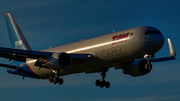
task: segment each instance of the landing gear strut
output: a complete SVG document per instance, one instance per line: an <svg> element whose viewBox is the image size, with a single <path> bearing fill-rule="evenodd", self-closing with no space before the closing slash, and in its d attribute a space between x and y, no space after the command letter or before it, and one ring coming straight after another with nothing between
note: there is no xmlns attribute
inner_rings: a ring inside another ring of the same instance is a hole
<svg viewBox="0 0 180 101"><path fill-rule="evenodd" d="M103 70L101 74L102 78L102 81L98 80L96 80L95 84L97 85L95 86L100 86L102 88L105 86L107 88L111 87L110 86L110 82L106 81L105 82L106 72L108 71L104 70Z"/></svg>
<svg viewBox="0 0 180 101"><path fill-rule="evenodd" d="M151 55L145 54L144 57L145 59L147 56L147 68L145 69L149 69L153 67L152 66L150 62L151 59L155 57L154 53L153 55Z"/></svg>

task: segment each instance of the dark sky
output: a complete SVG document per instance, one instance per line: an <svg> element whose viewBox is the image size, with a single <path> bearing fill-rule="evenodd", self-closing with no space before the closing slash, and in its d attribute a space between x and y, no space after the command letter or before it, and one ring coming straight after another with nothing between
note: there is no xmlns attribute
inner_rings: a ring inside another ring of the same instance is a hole
<svg viewBox="0 0 180 101"><path fill-rule="evenodd" d="M134 101L175 101L180 100L180 83L179 42L180 12L180 0L37 0L5 0L0 2L0 47L10 47L5 21L4 14L8 12L11 12L29 44L33 50L41 50L56 46L81 40L82 39L90 38L101 35L113 32L113 30L118 31L139 26L152 26L158 28L162 33L166 39L171 38L177 53L177 59L173 61L154 63L152 71L147 75L139 77L132 77L128 75L124 75L121 70L115 70L112 67L107 74L106 80L111 81L111 86L109 89L97 87L95 85L95 80L102 77L98 74L84 74L84 73L65 76L63 77L65 82L62 86L50 84L47 80L39 80L28 78L26 78L23 81L21 76L12 75L7 73L5 68L0 68L0 101L30 101L35 100L48 101L52 100L71 101ZM169 52L167 40L166 41L163 47L156 55L156 57L162 57L169 56ZM1 63L8 63L8 60L0 58Z"/></svg>

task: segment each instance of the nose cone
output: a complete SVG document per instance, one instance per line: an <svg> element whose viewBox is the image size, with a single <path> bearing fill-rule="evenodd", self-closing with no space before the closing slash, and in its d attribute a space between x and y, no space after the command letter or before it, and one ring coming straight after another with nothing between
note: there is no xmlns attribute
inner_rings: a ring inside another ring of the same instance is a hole
<svg viewBox="0 0 180 101"><path fill-rule="evenodd" d="M164 38L162 34L158 34L155 38L155 42L158 49L159 47L161 49L164 44Z"/></svg>

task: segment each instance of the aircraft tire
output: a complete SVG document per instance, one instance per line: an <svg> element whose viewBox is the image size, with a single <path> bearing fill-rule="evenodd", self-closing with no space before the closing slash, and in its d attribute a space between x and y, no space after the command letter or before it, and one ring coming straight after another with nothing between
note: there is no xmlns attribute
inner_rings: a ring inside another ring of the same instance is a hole
<svg viewBox="0 0 180 101"><path fill-rule="evenodd" d="M103 88L105 85L105 81L101 81L100 83L100 87Z"/></svg>
<svg viewBox="0 0 180 101"><path fill-rule="evenodd" d="M110 82L106 81L108 82L105 82L105 87L108 88L110 87Z"/></svg>
<svg viewBox="0 0 180 101"><path fill-rule="evenodd" d="M59 78L59 84L62 85L64 81L62 78Z"/></svg>
<svg viewBox="0 0 180 101"><path fill-rule="evenodd" d="M53 77L51 75L49 78L49 82L52 83L53 81Z"/></svg>
<svg viewBox="0 0 180 101"><path fill-rule="evenodd" d="M60 78L53 77L53 84L57 84L58 83L58 79Z"/></svg>
<svg viewBox="0 0 180 101"><path fill-rule="evenodd" d="M95 84L97 85L95 86L100 86L100 80L96 80Z"/></svg>

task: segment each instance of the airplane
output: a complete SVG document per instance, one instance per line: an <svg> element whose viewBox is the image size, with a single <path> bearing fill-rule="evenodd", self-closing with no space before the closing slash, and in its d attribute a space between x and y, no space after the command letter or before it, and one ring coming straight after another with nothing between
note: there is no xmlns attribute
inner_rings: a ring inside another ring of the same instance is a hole
<svg viewBox="0 0 180 101"><path fill-rule="evenodd" d="M172 60L176 59L176 53L170 38L168 38L168 41L170 53L169 57L158 58L154 58L156 53L163 47L164 43L164 37L160 31L157 28L149 26L142 26L116 32L108 34L67 44L47 49L38 51L33 51L30 47L21 31L13 17L11 13L6 13L5 16L8 33L10 41L11 48L0 47L0 57L9 59L10 64L6 64L0 63L0 66L8 68L7 72L11 74L19 75L23 77L28 77L38 79L48 79L50 83L57 84L58 82L61 86L64 81L62 77L68 75L78 73L83 73L87 74L92 73L99 73L103 78L95 80L95 85L97 86L109 88L110 86L110 82L105 80L106 74L108 72L109 68L122 69L124 74L130 75L134 77L142 76L147 74L151 72L153 62L159 62Z"/></svg>

